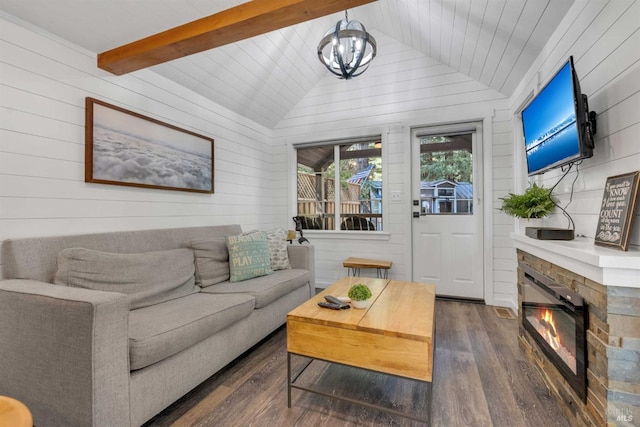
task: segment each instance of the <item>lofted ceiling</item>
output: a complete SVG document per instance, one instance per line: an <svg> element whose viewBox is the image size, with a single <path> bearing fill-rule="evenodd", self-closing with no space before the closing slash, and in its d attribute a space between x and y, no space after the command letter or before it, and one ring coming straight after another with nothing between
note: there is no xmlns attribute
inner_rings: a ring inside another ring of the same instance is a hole
<svg viewBox="0 0 640 427"><path fill-rule="evenodd" d="M379 0L373 3L349 10L349 18L361 21L373 36L393 38L416 51L476 80L506 96L510 96L574 0ZM156 72L272 130L300 100L323 78L333 78L318 60L316 51L319 40L344 14L338 13L302 23L221 47L151 67ZM165 30L221 11L245 2L239 0L0 0L0 9L97 54ZM378 53L386 48L379 40ZM377 65L375 59L369 70Z"/></svg>

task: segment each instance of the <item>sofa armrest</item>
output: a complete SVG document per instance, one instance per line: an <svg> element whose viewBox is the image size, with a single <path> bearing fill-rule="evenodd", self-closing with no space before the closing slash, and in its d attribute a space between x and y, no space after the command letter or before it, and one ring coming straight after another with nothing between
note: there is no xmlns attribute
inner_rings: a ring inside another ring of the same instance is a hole
<svg viewBox="0 0 640 427"><path fill-rule="evenodd" d="M287 245L289 258L292 268L297 269L304 269L309 271L310 277L310 294L311 296L315 294L315 250L313 245L295 245L291 244Z"/></svg>
<svg viewBox="0 0 640 427"><path fill-rule="evenodd" d="M128 324L129 302L127 295L61 286L30 280L2 280L0 284L0 395L8 395L25 403L32 413L35 425L130 426L129 387Z"/></svg>

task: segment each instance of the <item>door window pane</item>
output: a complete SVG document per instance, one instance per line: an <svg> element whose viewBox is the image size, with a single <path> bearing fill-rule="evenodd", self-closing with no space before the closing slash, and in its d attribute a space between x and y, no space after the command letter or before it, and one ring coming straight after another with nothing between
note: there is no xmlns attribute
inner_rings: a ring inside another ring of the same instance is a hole
<svg viewBox="0 0 640 427"><path fill-rule="evenodd" d="M466 134L427 136L420 137L421 209L421 215L438 214L473 214L473 193L472 134Z"/></svg>

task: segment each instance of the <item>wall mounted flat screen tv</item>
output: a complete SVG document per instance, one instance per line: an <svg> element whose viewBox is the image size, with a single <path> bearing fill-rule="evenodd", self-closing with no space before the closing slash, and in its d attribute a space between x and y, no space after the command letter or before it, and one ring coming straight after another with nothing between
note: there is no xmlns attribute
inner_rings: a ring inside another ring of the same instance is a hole
<svg viewBox="0 0 640 427"><path fill-rule="evenodd" d="M587 97L581 93L578 79L573 64L573 60L571 56L553 77L525 108L522 112L522 120L527 166L529 176L543 173L551 169L560 167L579 160L593 156L594 136L595 131L595 113L589 113Z"/></svg>

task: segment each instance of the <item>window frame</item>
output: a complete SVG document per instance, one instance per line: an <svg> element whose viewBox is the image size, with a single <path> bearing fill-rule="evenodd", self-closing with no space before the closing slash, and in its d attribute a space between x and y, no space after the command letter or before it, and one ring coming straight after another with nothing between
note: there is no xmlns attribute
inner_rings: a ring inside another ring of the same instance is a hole
<svg viewBox="0 0 640 427"><path fill-rule="evenodd" d="M385 231L387 222L384 212L387 211L388 197L388 191L385 184L388 180L387 163L385 159L388 153L387 144L387 135L383 131L356 136L314 141L296 142L289 143L289 154L291 171L290 176L291 181L290 192L290 212L292 216L298 215L298 194L297 190L298 178L298 149L310 148L321 146L332 146L334 150L334 164L336 164L333 177L334 183L335 204L333 216L334 220L334 229L304 229L304 233L320 237L331 238L337 236L343 239L346 235L368 239L389 239L389 233ZM382 230L340 230L342 209L340 197L340 172L339 161L344 160L340 156L340 146L372 142L378 139L382 144L380 154L382 171L381 176L382 187L381 192L381 199L376 197L375 201L380 207L382 216L380 222Z"/></svg>

